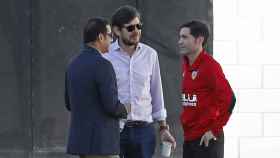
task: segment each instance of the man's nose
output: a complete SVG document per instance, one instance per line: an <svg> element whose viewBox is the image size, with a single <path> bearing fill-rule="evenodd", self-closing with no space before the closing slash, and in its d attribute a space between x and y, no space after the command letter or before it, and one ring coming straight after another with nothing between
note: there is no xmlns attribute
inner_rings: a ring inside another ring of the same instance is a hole
<svg viewBox="0 0 280 158"><path fill-rule="evenodd" d="M182 44L182 40L180 38L177 43L177 44L181 45L179 44Z"/></svg>

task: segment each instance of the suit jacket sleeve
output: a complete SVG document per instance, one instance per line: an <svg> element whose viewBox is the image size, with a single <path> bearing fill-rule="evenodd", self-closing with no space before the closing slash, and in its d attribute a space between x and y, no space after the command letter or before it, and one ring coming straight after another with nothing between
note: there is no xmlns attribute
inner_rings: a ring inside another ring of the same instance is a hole
<svg viewBox="0 0 280 158"><path fill-rule="evenodd" d="M117 118L126 118L127 114L127 112L124 105L119 102L118 97L118 93L116 81L116 76L113 67L110 62L105 59L98 63L99 68L98 68L96 77L97 85L101 102L103 106L104 111L110 115Z"/></svg>
<svg viewBox="0 0 280 158"><path fill-rule="evenodd" d="M71 111L69 97L68 93L68 89L67 85L68 87L67 82L67 73L65 73L65 89L64 96L65 102L65 106L67 110Z"/></svg>

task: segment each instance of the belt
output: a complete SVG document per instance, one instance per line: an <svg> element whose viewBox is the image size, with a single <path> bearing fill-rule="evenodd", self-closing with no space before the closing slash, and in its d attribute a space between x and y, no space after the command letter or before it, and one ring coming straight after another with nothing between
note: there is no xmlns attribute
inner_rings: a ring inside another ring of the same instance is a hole
<svg viewBox="0 0 280 158"><path fill-rule="evenodd" d="M125 125L127 127L145 127L149 125L150 123L151 125L151 123L144 121L132 121L128 120Z"/></svg>

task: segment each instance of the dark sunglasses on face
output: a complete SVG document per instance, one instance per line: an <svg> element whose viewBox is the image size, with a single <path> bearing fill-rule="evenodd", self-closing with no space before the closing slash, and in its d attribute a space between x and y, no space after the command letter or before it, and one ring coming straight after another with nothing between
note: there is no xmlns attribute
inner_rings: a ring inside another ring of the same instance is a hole
<svg viewBox="0 0 280 158"><path fill-rule="evenodd" d="M134 31L136 28L139 30L143 29L142 28L142 24L137 24L133 25L125 26L123 27L126 28L127 31L130 32Z"/></svg>

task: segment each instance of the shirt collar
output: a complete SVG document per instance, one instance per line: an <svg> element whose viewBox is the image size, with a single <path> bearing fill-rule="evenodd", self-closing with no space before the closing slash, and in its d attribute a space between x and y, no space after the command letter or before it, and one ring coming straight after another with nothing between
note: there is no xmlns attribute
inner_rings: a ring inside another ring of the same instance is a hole
<svg viewBox="0 0 280 158"><path fill-rule="evenodd" d="M119 41L117 40L111 44L110 49L112 51L117 51L122 52L120 51L121 49L119 43ZM136 53L142 48L142 44L140 43L139 42L136 48Z"/></svg>
<svg viewBox="0 0 280 158"><path fill-rule="evenodd" d="M203 59L207 52L203 49L195 60L193 64L191 65L189 65L189 61L187 57L186 56L184 57L186 64L187 67L189 71L197 70L201 63L202 63Z"/></svg>
<svg viewBox="0 0 280 158"><path fill-rule="evenodd" d="M113 52L114 51L120 50L120 47L118 43L118 40L117 40L111 44L110 48Z"/></svg>

